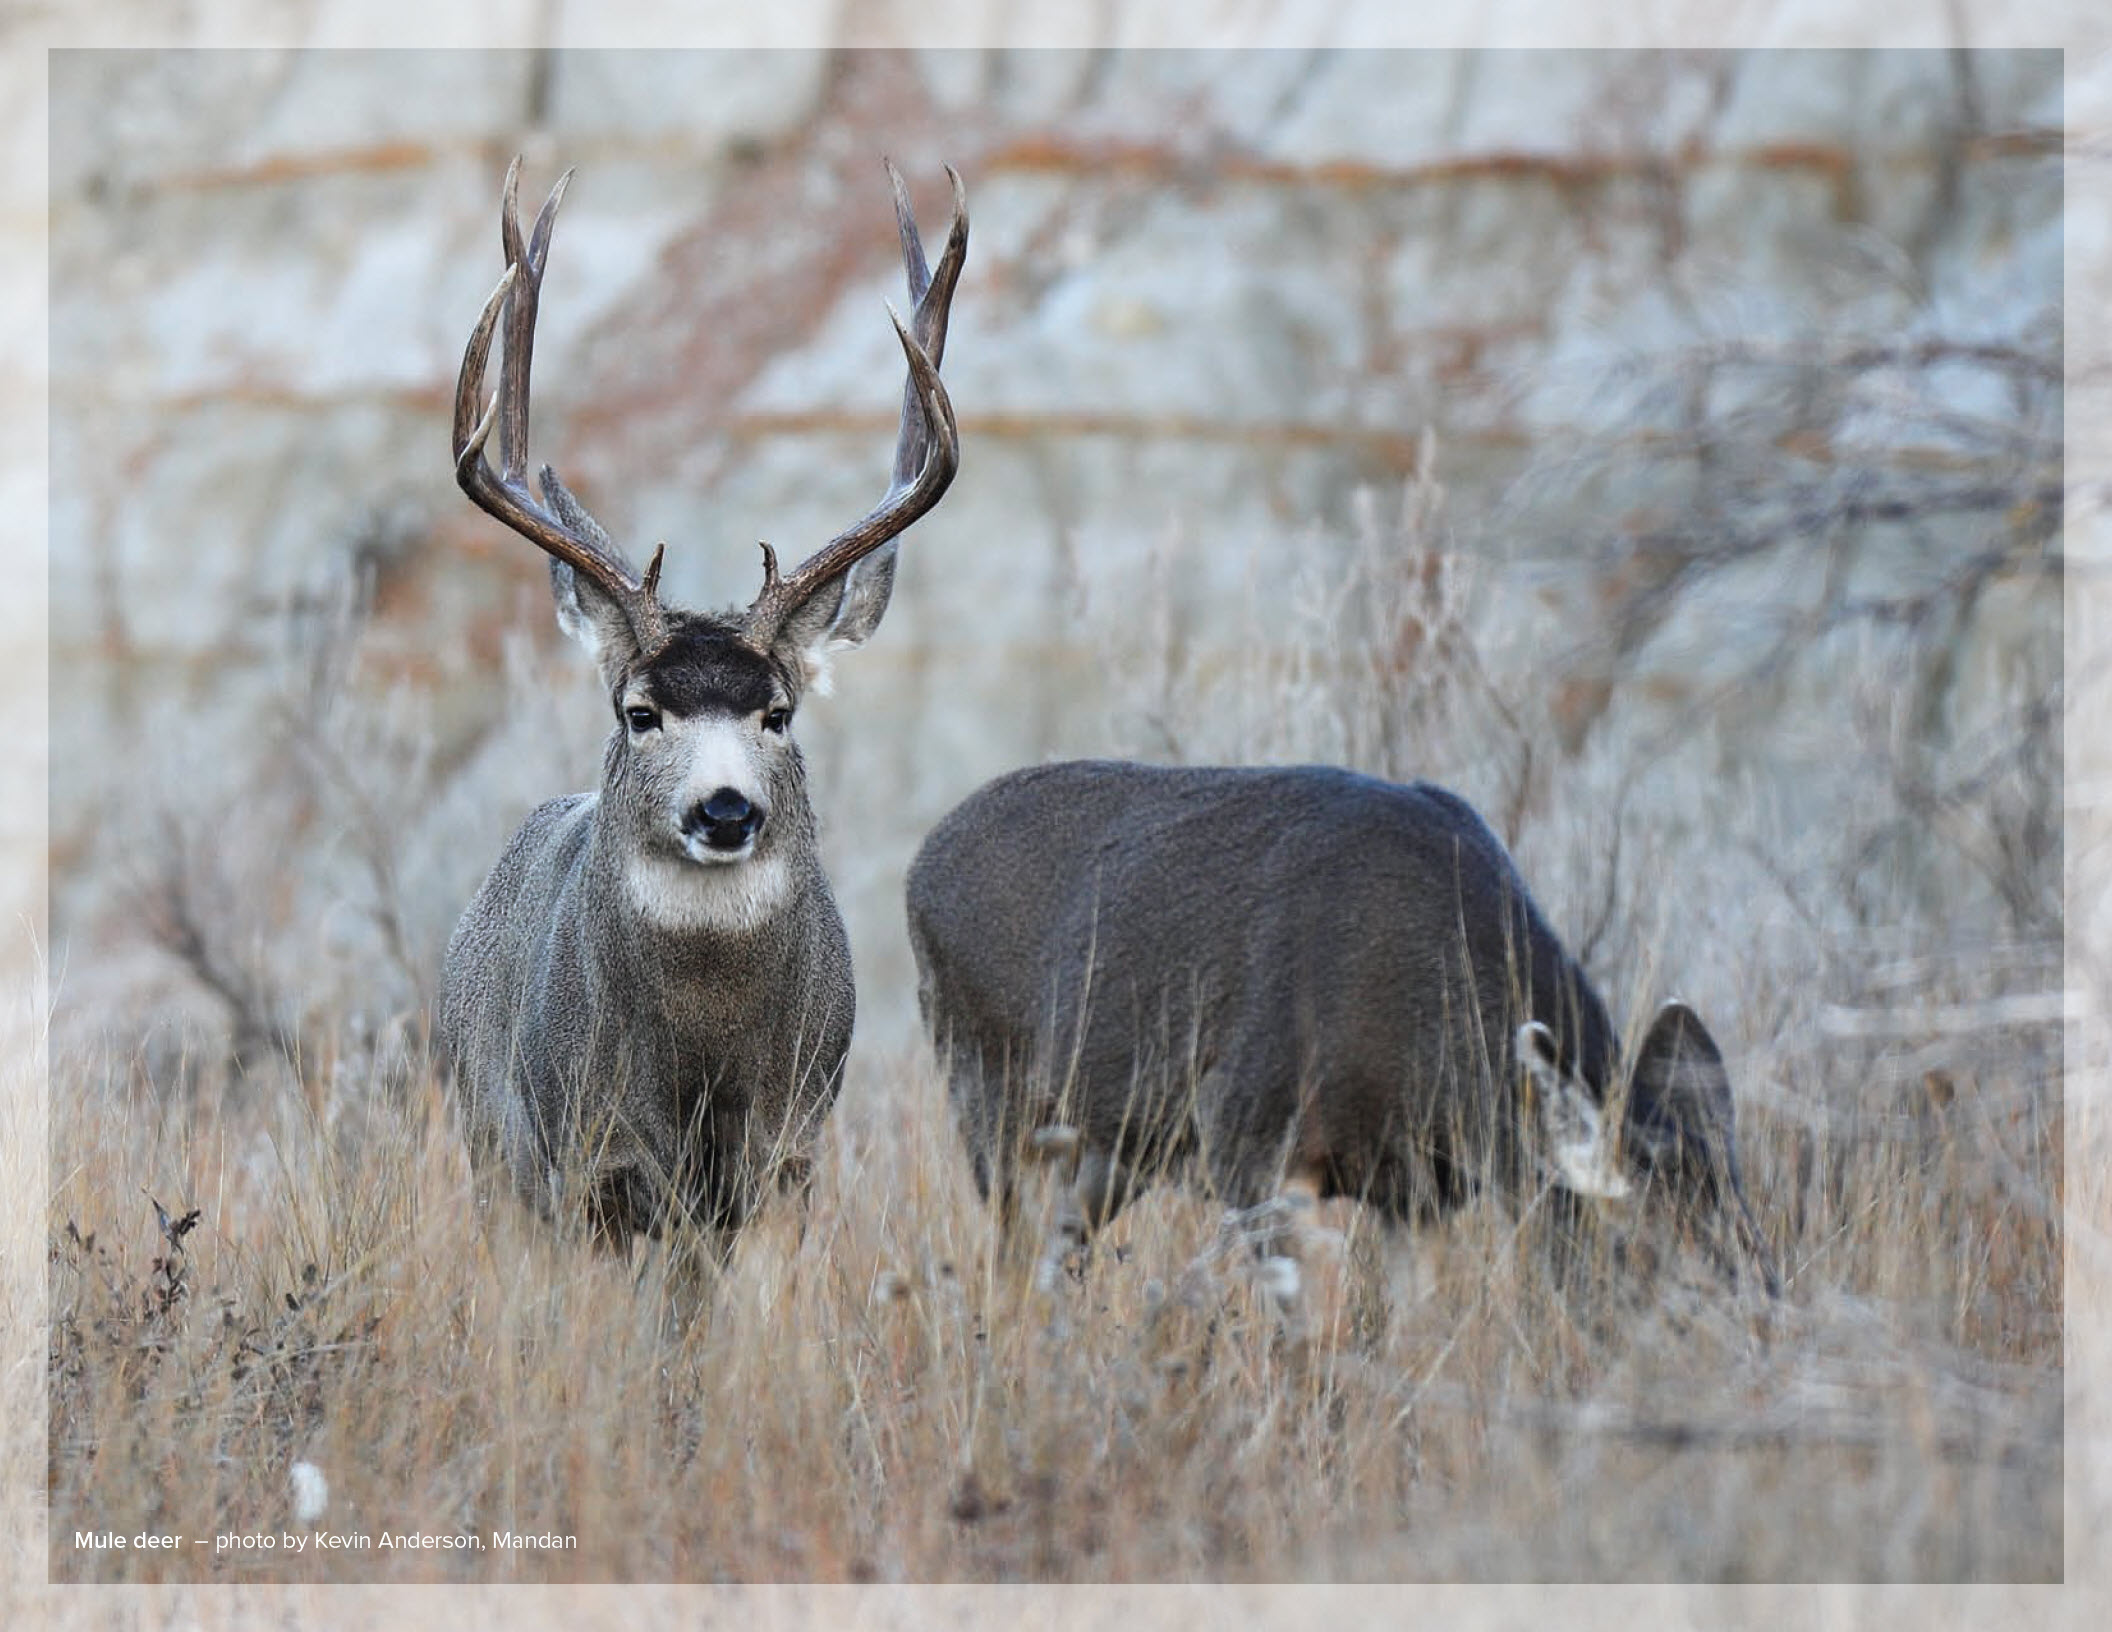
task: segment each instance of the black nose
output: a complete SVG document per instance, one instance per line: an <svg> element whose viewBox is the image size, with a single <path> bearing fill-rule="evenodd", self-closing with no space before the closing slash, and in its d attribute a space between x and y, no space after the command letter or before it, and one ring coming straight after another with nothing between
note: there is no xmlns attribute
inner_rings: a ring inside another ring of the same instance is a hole
<svg viewBox="0 0 2112 1632"><path fill-rule="evenodd" d="M708 848L726 851L738 850L750 842L763 824L764 813L737 790L722 786L700 803L691 807L683 821L683 831L690 836L702 835Z"/></svg>

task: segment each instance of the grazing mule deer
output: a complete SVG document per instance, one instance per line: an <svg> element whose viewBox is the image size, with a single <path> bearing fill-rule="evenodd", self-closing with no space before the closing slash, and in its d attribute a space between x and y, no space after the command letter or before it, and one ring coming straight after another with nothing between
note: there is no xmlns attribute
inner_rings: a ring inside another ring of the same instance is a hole
<svg viewBox="0 0 2112 1632"><path fill-rule="evenodd" d="M547 465L540 471L541 502L526 487L531 358L539 293L553 221L570 176L559 179L524 242L516 205L519 160L508 173L500 218L507 269L476 323L460 368L452 435L457 481L473 501L548 553L559 624L592 655L613 720L598 790L546 802L523 823L460 921L446 953L441 1027L483 1186L504 1166L521 1195L549 1217L584 1215L598 1238L618 1245L677 1220L698 1225L722 1252L771 1179L802 1180L810 1143L838 1090L853 1023L854 985L847 937L823 870L792 719L805 691L824 687L829 655L867 640L890 601L896 537L939 502L958 466L957 426L938 372L969 225L957 174L950 231L935 270L928 266L901 177L888 166L914 313L894 323L909 367L890 488L870 513L783 577L766 543L762 590L745 611L705 615L662 603L659 548L641 577ZM502 316L505 352L492 404L478 415L487 358ZM496 426L498 468L484 452Z"/></svg>
<svg viewBox="0 0 2112 1632"><path fill-rule="evenodd" d="M1443 1214L1487 1184L1520 1196L1548 1181L1579 1194L1625 1195L1629 1170L1663 1180L1681 1201L1724 1215L1774 1286L1738 1177L1730 1083L1714 1041L1688 1008L1672 1002L1657 1016L1617 1097L1615 1033L1604 1004L1546 923L1500 841L1465 801L1427 782L1401 786L1334 768L1169 768L1078 761L1021 770L988 783L938 823L908 871L908 921L925 1021L950 1074L950 1095L980 1190L1012 1225L1017 1164L1029 1148L1070 1158L1041 1277L1161 1170L1198 1158L1217 1197L1251 1226L1288 1327L1298 1328L1295 1222L1306 1201L1357 1197L1394 1221Z"/></svg>

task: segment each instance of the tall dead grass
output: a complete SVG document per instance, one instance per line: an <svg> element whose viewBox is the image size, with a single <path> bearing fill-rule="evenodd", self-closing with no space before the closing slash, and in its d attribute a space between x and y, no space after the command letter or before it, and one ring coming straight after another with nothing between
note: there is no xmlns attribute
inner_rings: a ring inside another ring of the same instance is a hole
<svg viewBox="0 0 2112 1632"><path fill-rule="evenodd" d="M1416 1242L1379 1242L1351 1209L1330 1217L1345 1239L1321 1272L1325 1341L1310 1371L1288 1369L1262 1301L1230 1270L1199 1312L1163 1319L1157 1283L1207 1244L1215 1218L1197 1199L1160 1192L1116 1227L1088 1277L1046 1299L1000 1269L930 1073L912 1059L861 1072L841 1110L805 1219L783 1202L742 1241L706 1321L666 1331L652 1263L597 1256L508 1213L481 1236L440 1092L429 1082L340 1142L308 1101L205 1090L175 1115L57 1095L58 1137L50 1347L52 1572L60 1580L349 1580L2044 1578L2059 1573L2060 1384L2055 1220L2019 1205L2002 1176L2054 1173L2056 1128L1933 1116L1805 1157L1764 1122L1752 1131L1752 1187L1793 1268L1790 1296L1774 1307L1729 1298L1705 1265L1626 1261L1579 1286L1550 1280L1526 1217L1488 1207ZM498 1530L573 1537L564 1552L215 1552L218 1536L408 1533L486 1538ZM181 1534L171 1553L109 1552L74 1545L77 1529ZM328 1508L299 1521L291 1469L305 1461L327 1478Z"/></svg>

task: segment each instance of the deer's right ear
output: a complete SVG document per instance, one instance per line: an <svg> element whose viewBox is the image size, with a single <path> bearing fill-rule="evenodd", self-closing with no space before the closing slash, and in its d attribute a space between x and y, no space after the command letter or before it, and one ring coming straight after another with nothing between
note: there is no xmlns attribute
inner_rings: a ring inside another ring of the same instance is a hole
<svg viewBox="0 0 2112 1632"><path fill-rule="evenodd" d="M1705 1178L1712 1163L1733 1147L1734 1105L1730 1080L1720 1049L1698 1014L1677 1000L1665 1002L1646 1033L1631 1071L1629 1119L1642 1151L1653 1160L1675 1167L1686 1165Z"/></svg>
<svg viewBox="0 0 2112 1632"><path fill-rule="evenodd" d="M586 650L595 663L605 689L613 689L638 656L636 638L624 608L598 586L580 576L570 566L552 557L549 568L558 626Z"/></svg>

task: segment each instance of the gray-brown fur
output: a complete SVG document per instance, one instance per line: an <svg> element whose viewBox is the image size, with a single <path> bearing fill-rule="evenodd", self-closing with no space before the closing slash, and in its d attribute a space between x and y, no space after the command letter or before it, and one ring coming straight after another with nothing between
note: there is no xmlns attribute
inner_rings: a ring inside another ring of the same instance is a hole
<svg viewBox="0 0 2112 1632"><path fill-rule="evenodd" d="M545 803L518 830L459 923L446 955L439 1023L473 1153L487 1179L503 1174L541 1212L581 1217L610 1242L686 1220L722 1244L753 1210L771 1177L798 1178L840 1082L856 1009L848 938L822 869L793 715L836 651L861 645L878 624L891 594L895 537L939 500L958 463L957 429L937 371L968 230L957 176L954 220L937 269L928 268L902 185L890 168L914 315L899 331L910 371L890 488L874 510L785 576L766 549L764 589L746 610L708 616L665 605L658 596L659 554L643 576L546 466L538 500L524 480L534 308L562 181L527 236L515 219L511 172L502 217L509 267L473 333L458 388L454 448L459 481L476 502L548 552L559 623L591 653L613 718L598 789ZM487 354L503 317L507 351L492 406L477 412ZM499 466L484 453L496 428Z"/></svg>
<svg viewBox="0 0 2112 1632"><path fill-rule="evenodd" d="M1617 1081L1617 1037L1604 1004L1542 916L1501 843L1466 802L1427 782L1401 786L1331 768L1166 768L1080 761L1026 769L987 783L935 827L908 872L908 920L926 1023L950 1073L950 1093L980 1188L1009 1216L1021 1151L1049 1128L1074 1131L1077 1165L1066 1220L1076 1234L1104 1223L1143 1182L1191 1158L1228 1209L1260 1209L1286 1191L1359 1198L1400 1221L1446 1212L1487 1184L1516 1195L1560 1175L1543 1148L1546 1119L1571 1111L1593 1123ZM1665 1176L1683 1199L1723 1203L1756 1248L1738 1179L1729 1080L1701 1022L1674 1003L1637 1052L1623 1146L1632 1173Z"/></svg>

